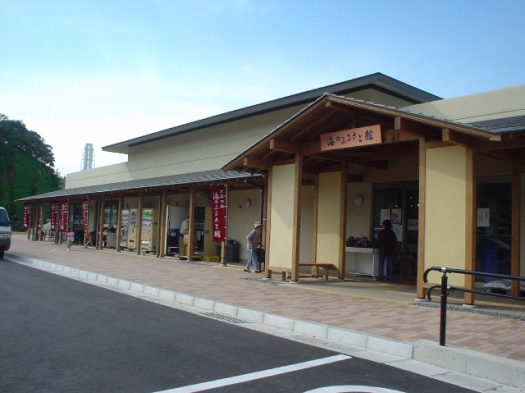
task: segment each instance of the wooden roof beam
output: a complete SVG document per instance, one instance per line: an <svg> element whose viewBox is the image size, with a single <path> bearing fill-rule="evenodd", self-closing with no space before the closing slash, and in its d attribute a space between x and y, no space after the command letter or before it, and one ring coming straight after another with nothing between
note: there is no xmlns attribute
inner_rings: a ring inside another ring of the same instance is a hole
<svg viewBox="0 0 525 393"><path fill-rule="evenodd" d="M301 150L300 145L295 143L277 139L273 138L275 139L270 140L270 144L269 148L272 150L289 153L296 154L301 152Z"/></svg>
<svg viewBox="0 0 525 393"><path fill-rule="evenodd" d="M243 166L250 168L256 168L269 170L271 167L271 162L261 160L252 156L248 156L243 159Z"/></svg>
<svg viewBox="0 0 525 393"><path fill-rule="evenodd" d="M472 147L475 143L475 138L469 135L457 132L448 128L442 129L442 141L455 145L466 147Z"/></svg>
<svg viewBox="0 0 525 393"><path fill-rule="evenodd" d="M497 141L477 140L475 144L474 150L481 152L499 150L519 148L525 147L525 135L515 134L508 134L503 136L501 141Z"/></svg>

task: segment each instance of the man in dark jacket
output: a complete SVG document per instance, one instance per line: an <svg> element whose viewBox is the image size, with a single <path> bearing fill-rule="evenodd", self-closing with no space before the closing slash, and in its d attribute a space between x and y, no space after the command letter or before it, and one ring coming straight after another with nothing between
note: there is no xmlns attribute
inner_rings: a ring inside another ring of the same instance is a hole
<svg viewBox="0 0 525 393"><path fill-rule="evenodd" d="M393 256L397 242L397 238L392 228L392 224L390 220L384 220L382 224L384 228L379 232L377 240L376 245L379 251L379 267L378 280L384 280L384 266L385 258L387 261L387 280L392 282L393 276Z"/></svg>

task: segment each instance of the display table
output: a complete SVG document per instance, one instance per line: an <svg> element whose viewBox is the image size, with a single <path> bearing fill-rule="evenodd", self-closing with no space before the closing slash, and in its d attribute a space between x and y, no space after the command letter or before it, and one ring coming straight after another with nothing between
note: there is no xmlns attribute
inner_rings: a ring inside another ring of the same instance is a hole
<svg viewBox="0 0 525 393"><path fill-rule="evenodd" d="M373 248L357 247L346 247L345 252L351 254L351 264L348 266L352 269L347 272L356 275L368 275L373 277L377 277L377 271L376 262L378 259L378 249Z"/></svg>

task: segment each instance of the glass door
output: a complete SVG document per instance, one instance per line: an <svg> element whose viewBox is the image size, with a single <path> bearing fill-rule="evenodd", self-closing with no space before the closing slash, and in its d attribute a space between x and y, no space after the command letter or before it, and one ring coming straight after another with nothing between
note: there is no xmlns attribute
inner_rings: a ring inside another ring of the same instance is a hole
<svg viewBox="0 0 525 393"><path fill-rule="evenodd" d="M378 232L382 229L381 224L383 220L390 219L393 225L393 229L398 240L398 245L395 252L393 265L394 281L412 284L416 284L417 274L418 242L418 215L419 195L417 182L409 182L411 183L377 184L374 193L374 206L373 221L374 229L373 238L377 239Z"/></svg>

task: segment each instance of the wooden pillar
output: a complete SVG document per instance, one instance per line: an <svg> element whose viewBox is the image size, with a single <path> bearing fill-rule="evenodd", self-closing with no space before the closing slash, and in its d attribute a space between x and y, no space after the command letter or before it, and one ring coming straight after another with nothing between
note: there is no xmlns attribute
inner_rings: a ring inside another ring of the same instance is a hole
<svg viewBox="0 0 525 393"><path fill-rule="evenodd" d="M425 268L425 211L426 189L426 146L425 137L419 138L419 196L418 219L418 244L417 277L417 298L425 298L426 294L426 291L423 284L423 275Z"/></svg>
<svg viewBox="0 0 525 393"><path fill-rule="evenodd" d="M162 191L159 216L159 221L160 237L159 246L157 252L157 256L161 257L165 257L166 252L166 248L167 240L166 242L167 232L167 191L169 191L165 187Z"/></svg>
<svg viewBox="0 0 525 393"><path fill-rule="evenodd" d="M135 242L136 248L136 254L139 255L141 254L141 242L142 224L143 196L143 192L141 189L139 192L138 210L137 215L136 236L136 244Z"/></svg>
<svg viewBox="0 0 525 393"><path fill-rule="evenodd" d="M475 158L475 153L471 148L467 148L466 153L466 189L465 232L465 270L475 270L476 248L476 189ZM469 275L465 275L465 288L470 289L475 289L475 276ZM465 304L470 305L474 304L474 293L464 293L464 300Z"/></svg>
<svg viewBox="0 0 525 393"><path fill-rule="evenodd" d="M294 181L294 194L293 215L293 234L292 257L292 281L298 281L299 277L300 249L301 216L301 190L302 180L303 158L301 154L295 154Z"/></svg>
<svg viewBox="0 0 525 393"><path fill-rule="evenodd" d="M340 211L339 234L339 262L338 264L341 268L338 269L338 279L345 279L346 263L346 228L347 206L347 185L348 173L347 166L345 163L341 163L340 206Z"/></svg>
<svg viewBox="0 0 525 393"><path fill-rule="evenodd" d="M98 240L97 245L97 249L103 249L103 241L104 243L103 235L105 208L105 196L103 196L102 195L100 204L99 221L99 232L97 238Z"/></svg>
<svg viewBox="0 0 525 393"><path fill-rule="evenodd" d="M189 217L188 240L186 253L189 261L193 259L194 251L194 246L195 238L194 227L195 205L196 203L195 186L193 183L190 187L189 210Z"/></svg>
<svg viewBox="0 0 525 393"><path fill-rule="evenodd" d="M116 242L116 249L119 253L120 251L121 235L122 215L123 206L124 200L122 191L119 195L117 221Z"/></svg>
<svg viewBox="0 0 525 393"><path fill-rule="evenodd" d="M273 270L269 269L270 263L270 259L269 261L271 242L270 243L271 231L271 209L272 197L273 193L269 186L271 183L272 172L271 169L268 173L268 179L266 189L266 221L265 244L265 277L270 279L272 275L272 271Z"/></svg>
<svg viewBox="0 0 525 393"><path fill-rule="evenodd" d="M319 189L319 176L317 175L314 182L314 188L313 193L314 191L313 204L313 211L312 234L312 263L317 263L317 243L318 235L317 237L318 227L318 223L319 201L319 197L318 193Z"/></svg>
<svg viewBox="0 0 525 393"><path fill-rule="evenodd" d="M521 166L519 162L513 162L512 169L512 234L511 247L512 245L511 254L511 275L520 276L520 236L521 204ZM513 280L511 283L511 295L516 296L520 296L520 282Z"/></svg>

